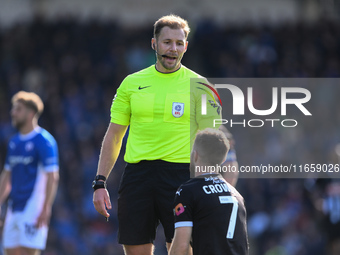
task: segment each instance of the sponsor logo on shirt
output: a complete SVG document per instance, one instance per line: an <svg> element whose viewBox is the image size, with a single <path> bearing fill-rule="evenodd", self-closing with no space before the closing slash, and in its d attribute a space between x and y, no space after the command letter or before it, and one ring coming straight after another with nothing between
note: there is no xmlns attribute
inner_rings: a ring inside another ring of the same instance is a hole
<svg viewBox="0 0 340 255"><path fill-rule="evenodd" d="M152 86L146 86L142 87L140 85L138 89L141 90L147 88Z"/></svg>
<svg viewBox="0 0 340 255"><path fill-rule="evenodd" d="M26 151L30 151L33 150L34 146L35 145L31 142L27 142L25 145L25 149Z"/></svg>
<svg viewBox="0 0 340 255"><path fill-rule="evenodd" d="M178 216L184 212L185 210L184 205L183 207L182 203L179 203L175 208L174 210L176 215Z"/></svg>
<svg viewBox="0 0 340 255"><path fill-rule="evenodd" d="M32 161L33 163L33 157L31 156L10 156L9 158L9 162L12 167L17 164L22 164L26 165L31 163Z"/></svg>
<svg viewBox="0 0 340 255"><path fill-rule="evenodd" d="M213 108L217 108L216 109L218 116L220 113L221 108L220 105L219 105L213 101L212 100L208 100L208 101Z"/></svg>
<svg viewBox="0 0 340 255"><path fill-rule="evenodd" d="M221 183L225 182L224 181L217 177L209 176L210 177L205 177L205 181L213 181L214 184Z"/></svg>
<svg viewBox="0 0 340 255"><path fill-rule="evenodd" d="M178 118L182 116L184 112L184 103L173 102L172 109L172 113L174 117Z"/></svg>

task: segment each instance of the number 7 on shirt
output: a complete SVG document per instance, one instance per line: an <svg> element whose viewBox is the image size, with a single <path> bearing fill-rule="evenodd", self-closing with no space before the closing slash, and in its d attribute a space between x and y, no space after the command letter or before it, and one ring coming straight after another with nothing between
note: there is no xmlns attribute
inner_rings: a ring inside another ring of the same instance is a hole
<svg viewBox="0 0 340 255"><path fill-rule="evenodd" d="M228 228L226 238L228 239L232 239L234 236L235 229L237 216L238 206L238 202L236 198L231 196L219 196L220 203L223 204L229 204L229 203L233 204L232 209L231 215L230 216Z"/></svg>

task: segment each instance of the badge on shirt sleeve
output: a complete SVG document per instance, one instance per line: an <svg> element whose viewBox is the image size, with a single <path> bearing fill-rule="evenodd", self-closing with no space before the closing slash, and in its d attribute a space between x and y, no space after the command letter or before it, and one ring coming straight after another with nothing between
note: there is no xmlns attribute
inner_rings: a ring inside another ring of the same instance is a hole
<svg viewBox="0 0 340 255"><path fill-rule="evenodd" d="M172 109L172 115L177 118L181 117L183 115L184 111L184 103L173 102Z"/></svg>
<svg viewBox="0 0 340 255"><path fill-rule="evenodd" d="M185 210L185 208L182 203L180 203L175 207L174 211L177 216L178 216L184 212Z"/></svg>

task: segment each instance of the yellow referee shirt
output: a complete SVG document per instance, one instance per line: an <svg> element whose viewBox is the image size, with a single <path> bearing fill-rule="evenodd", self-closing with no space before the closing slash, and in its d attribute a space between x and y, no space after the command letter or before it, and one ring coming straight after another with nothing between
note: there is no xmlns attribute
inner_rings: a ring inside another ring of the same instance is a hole
<svg viewBox="0 0 340 255"><path fill-rule="evenodd" d="M197 83L197 88L201 87L203 89L190 89L190 78L204 78L182 65L180 69L175 72L166 74L158 72L154 65L130 75L125 78L118 89L111 107L111 122L121 125L130 125L129 135L128 137L126 151L124 158L127 163L136 163L142 160L161 160L178 163L190 163L190 142L194 141L196 132L207 127L212 127L213 119L220 119L220 106L209 103L207 105L207 115L201 115L201 96L207 88L203 85ZM207 94L208 103L212 94Z"/></svg>

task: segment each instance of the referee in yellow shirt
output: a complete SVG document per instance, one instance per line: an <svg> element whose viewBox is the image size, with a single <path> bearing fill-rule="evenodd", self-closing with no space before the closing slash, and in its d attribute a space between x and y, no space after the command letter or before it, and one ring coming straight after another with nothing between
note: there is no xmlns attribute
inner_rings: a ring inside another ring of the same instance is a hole
<svg viewBox="0 0 340 255"><path fill-rule="evenodd" d="M207 88L203 84L197 83L197 90L190 92L190 79L202 77L181 64L181 60L187 49L188 43L187 38L190 31L187 21L175 15L169 15L161 18L154 24L154 36L151 41L151 45L157 57L156 64L126 77L121 84L111 106L111 120L103 141L98 166L97 175L93 183L94 193L93 202L97 211L106 217L110 216L105 207L111 210L111 205L105 182L109 175L115 163L121 148L122 139L129 125L130 129L124 158L127 163L120 185L118 203L119 241L124 247L125 255L151 255L157 227L160 221L163 225L168 249L174 235L173 203L176 191L179 186L190 178L189 168L191 145L195 137L196 132L212 125L214 119L220 119L220 104L212 103L214 99L207 100L207 115L201 115L201 96Z"/></svg>

